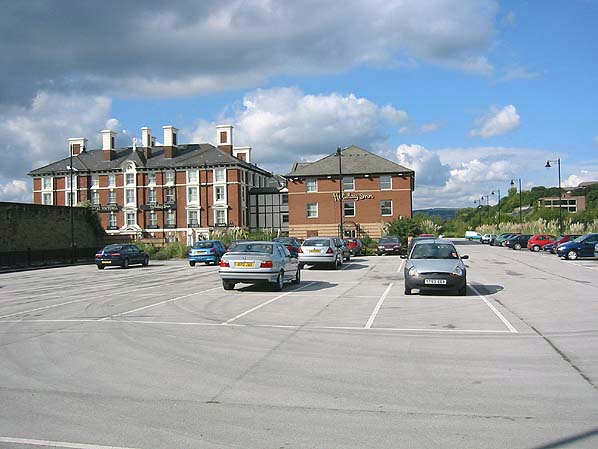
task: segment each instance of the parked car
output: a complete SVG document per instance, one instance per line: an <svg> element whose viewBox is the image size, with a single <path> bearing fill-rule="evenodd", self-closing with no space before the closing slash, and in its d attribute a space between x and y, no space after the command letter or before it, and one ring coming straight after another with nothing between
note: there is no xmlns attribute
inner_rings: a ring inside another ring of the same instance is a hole
<svg viewBox="0 0 598 449"><path fill-rule="evenodd" d="M505 246L515 250L519 250L523 247L526 247L528 242L532 235L528 234L516 234L505 241Z"/></svg>
<svg viewBox="0 0 598 449"><path fill-rule="evenodd" d="M219 263L223 254L226 252L226 247L224 243L218 240L205 240L196 242L189 250L188 255L188 262L190 266L195 266L196 263L204 262L207 265L211 263L215 265Z"/></svg>
<svg viewBox="0 0 598 449"><path fill-rule="evenodd" d="M380 238L377 247L377 255L400 254L402 251L402 244L401 239L397 236L387 236Z"/></svg>
<svg viewBox="0 0 598 449"><path fill-rule="evenodd" d="M493 235L489 242L490 246L499 246L503 239L507 236L512 235L511 233L502 233L498 235ZM500 243L499 241L500 239Z"/></svg>
<svg viewBox="0 0 598 449"><path fill-rule="evenodd" d="M546 234L535 234L528 240L527 247L530 251L538 252L542 249L544 245L551 244L556 241L557 237L552 235Z"/></svg>
<svg viewBox="0 0 598 449"><path fill-rule="evenodd" d="M364 254L365 250L364 244L363 243L361 239L357 238L346 238L345 241L346 245L350 251L351 255L356 255L360 256Z"/></svg>
<svg viewBox="0 0 598 449"><path fill-rule="evenodd" d="M296 257L298 257L298 249L301 245L301 243L296 238L292 237L278 237L274 239L273 240L273 241L284 244L286 246L290 253Z"/></svg>
<svg viewBox="0 0 598 449"><path fill-rule="evenodd" d="M484 244L489 244L492 239L495 236L492 234L483 234L480 241Z"/></svg>
<svg viewBox="0 0 598 449"><path fill-rule="evenodd" d="M558 245L557 250L557 255L562 258L565 258L569 260L574 260L583 257L598 257L598 233L590 233L581 236L573 240Z"/></svg>
<svg viewBox="0 0 598 449"><path fill-rule="evenodd" d="M465 238L471 241L474 240L481 240L482 235L479 233L475 231L468 230L465 234Z"/></svg>
<svg viewBox="0 0 598 449"><path fill-rule="evenodd" d="M582 235L576 234L566 234L558 237L556 241L554 243L545 245L542 250L552 253L550 254L556 254L556 249L559 245L575 239L581 236Z"/></svg>
<svg viewBox="0 0 598 449"><path fill-rule="evenodd" d="M246 241L232 245L227 253L223 255L220 264L219 272L224 290L233 290L237 283L271 283L274 291L280 291L283 287L285 282L289 281L295 284L300 283L301 273L300 266L297 258L292 256L286 246L278 242L258 241Z"/></svg>
<svg viewBox="0 0 598 449"><path fill-rule="evenodd" d="M341 267L344 261L350 261L350 256L349 249L339 237L312 237L306 239L298 250L299 256L299 263L300 267L307 265L312 265L319 266L326 265L331 266L335 269Z"/></svg>
<svg viewBox="0 0 598 449"><path fill-rule="evenodd" d="M406 253L409 254L416 243L423 240L428 240L432 237L421 236L421 235L417 237L414 237L410 240L408 248ZM433 236L432 239L434 238Z"/></svg>
<svg viewBox="0 0 598 449"><path fill-rule="evenodd" d="M112 244L106 246L95 255L95 263L98 269L103 269L107 266L114 266L116 265L126 269L133 264L140 264L144 266L149 265L150 259L148 254L133 244Z"/></svg>
<svg viewBox="0 0 598 449"><path fill-rule="evenodd" d="M401 257L407 259L404 270L405 286L404 294L411 295L412 289L427 290L455 290L458 295L465 296L467 283L466 276L466 268L463 259L468 259L467 255L460 256L452 241L441 239L429 239L419 241L414 245L410 253Z"/></svg>
<svg viewBox="0 0 598 449"><path fill-rule="evenodd" d="M497 237L496 241L496 245L499 246L506 246L506 241L511 238L517 235L520 235L520 233L508 233L506 234L501 234L501 236Z"/></svg>

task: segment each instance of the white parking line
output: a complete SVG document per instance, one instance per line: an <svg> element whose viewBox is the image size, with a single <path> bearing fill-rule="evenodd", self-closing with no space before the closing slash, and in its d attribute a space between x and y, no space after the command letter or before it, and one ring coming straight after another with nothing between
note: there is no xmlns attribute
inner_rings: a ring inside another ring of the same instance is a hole
<svg viewBox="0 0 598 449"><path fill-rule="evenodd" d="M120 316L129 314L143 310L161 305L167 303L175 301L186 298L191 296L208 292L222 288L220 287L214 287L214 288L197 292L195 292L185 295L173 298L153 304L127 311L101 318L97 321L103 321Z"/></svg>
<svg viewBox="0 0 598 449"><path fill-rule="evenodd" d="M519 333L515 328L488 300L485 296L480 293L473 285L469 284L469 286L485 303L495 314L507 327L511 333Z"/></svg>
<svg viewBox="0 0 598 449"><path fill-rule="evenodd" d="M398 273L402 272L406 261L403 259L398 269L397 268L397 273Z"/></svg>
<svg viewBox="0 0 598 449"><path fill-rule="evenodd" d="M317 282L311 282L303 286L292 291L290 291L278 296L258 305L220 324L229 324L244 316L269 304L296 291L300 290L316 283Z"/></svg>
<svg viewBox="0 0 598 449"><path fill-rule="evenodd" d="M0 442L4 443L8 443L28 445L39 446L63 448L78 449L134 449L136 448L131 448L116 446L109 446L89 444L79 443L74 443L54 441L45 440L29 439L6 437L0 437Z"/></svg>
<svg viewBox="0 0 598 449"><path fill-rule="evenodd" d="M370 329L380 309L382 304L389 293L394 283L390 283L382 295L377 303L366 324L364 327L366 329Z"/></svg>
<svg viewBox="0 0 598 449"><path fill-rule="evenodd" d="M57 307L70 304L86 301L88 301L88 299L79 299L81 300L77 300L46 306L37 308L5 315L4 316L0 316L0 319L28 313L43 310Z"/></svg>

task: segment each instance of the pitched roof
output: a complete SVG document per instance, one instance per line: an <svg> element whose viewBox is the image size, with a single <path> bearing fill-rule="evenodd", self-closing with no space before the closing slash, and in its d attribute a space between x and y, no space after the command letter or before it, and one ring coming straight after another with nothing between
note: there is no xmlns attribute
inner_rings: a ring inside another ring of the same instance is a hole
<svg viewBox="0 0 598 449"><path fill-rule="evenodd" d="M387 159L356 146L351 146L341 151L342 174L347 175L372 174L400 174L414 176L414 171ZM291 172L285 175L285 177L297 177L314 176L337 175L339 172L339 162L335 153L311 163L295 163Z"/></svg>
<svg viewBox="0 0 598 449"><path fill-rule="evenodd" d="M187 144L178 146L174 158L164 158L164 150L161 146L151 148L151 156L147 160L141 149L133 151L132 147L117 149L114 159L109 161L103 160L103 150L92 150L83 152L72 158L73 168L79 171L95 172L100 171L121 171L124 163L131 161L135 163L138 168L154 169L211 166L236 165L269 175L271 174L263 169L247 162L234 157L222 151L210 144ZM28 173L29 177L55 173L69 173L70 156L50 164L33 170Z"/></svg>

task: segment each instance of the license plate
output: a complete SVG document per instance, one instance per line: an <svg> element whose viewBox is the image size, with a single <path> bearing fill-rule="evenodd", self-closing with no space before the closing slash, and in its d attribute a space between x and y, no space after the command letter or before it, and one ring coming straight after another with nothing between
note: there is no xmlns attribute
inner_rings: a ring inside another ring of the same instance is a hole
<svg viewBox="0 0 598 449"><path fill-rule="evenodd" d="M446 284L446 280L444 279L425 279L424 282L426 284L440 285L444 285Z"/></svg>
<svg viewBox="0 0 598 449"><path fill-rule="evenodd" d="M321 250L316 249L313 249L309 250L309 253L319 253L317 254L321 253Z"/></svg>
<svg viewBox="0 0 598 449"><path fill-rule="evenodd" d="M105 260L104 261L103 259L102 264L111 264L111 261Z"/></svg>
<svg viewBox="0 0 598 449"><path fill-rule="evenodd" d="M235 262L235 267L251 268L255 267L255 262Z"/></svg>

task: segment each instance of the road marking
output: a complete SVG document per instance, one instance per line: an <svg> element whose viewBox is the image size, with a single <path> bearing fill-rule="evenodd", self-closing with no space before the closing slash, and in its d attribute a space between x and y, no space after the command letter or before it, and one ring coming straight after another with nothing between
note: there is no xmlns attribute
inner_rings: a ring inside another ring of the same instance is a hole
<svg viewBox="0 0 598 449"><path fill-rule="evenodd" d="M197 292L195 292L185 295L173 298L153 304L131 310L127 311L101 318L97 321L103 321L120 316L126 315L132 313L154 307L171 302L189 297L191 296L208 292L222 288L220 287L214 287L214 288Z"/></svg>
<svg viewBox="0 0 598 449"><path fill-rule="evenodd" d="M79 299L81 300L76 300L48 306L41 307L24 311L22 311L2 316L0 316L0 320L1 319L9 317L28 313L38 311L52 308L70 304L86 301L88 301L88 299Z"/></svg>
<svg viewBox="0 0 598 449"><path fill-rule="evenodd" d="M92 444L76 443L63 442L46 440L29 439L6 437L0 437L0 442L7 443L52 447L64 448L79 449L136 449L127 447L96 445Z"/></svg>
<svg viewBox="0 0 598 449"><path fill-rule="evenodd" d="M403 259L398 269L397 268L397 273L398 273L402 272L406 261Z"/></svg>
<svg viewBox="0 0 598 449"><path fill-rule="evenodd" d="M382 304L389 293L394 283L390 283L380 298L376 305L365 326L363 327L366 329L370 329L380 309Z"/></svg>
<svg viewBox="0 0 598 449"><path fill-rule="evenodd" d="M294 292L300 290L316 283L317 282L311 282L303 286L292 291L287 292L278 296L258 305L222 323L222 325L231 323L242 317L251 313L256 310L284 297L289 295Z"/></svg>
<svg viewBox="0 0 598 449"><path fill-rule="evenodd" d="M513 325L492 305L487 298L478 291L474 286L470 284L469 286L485 303L495 314L507 327L511 333L518 333L518 332Z"/></svg>

